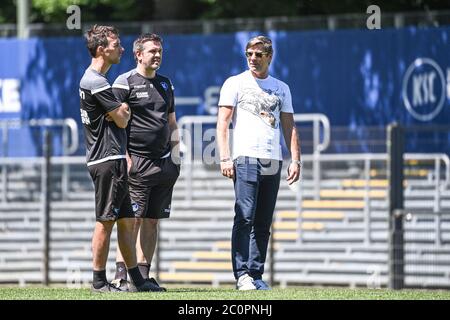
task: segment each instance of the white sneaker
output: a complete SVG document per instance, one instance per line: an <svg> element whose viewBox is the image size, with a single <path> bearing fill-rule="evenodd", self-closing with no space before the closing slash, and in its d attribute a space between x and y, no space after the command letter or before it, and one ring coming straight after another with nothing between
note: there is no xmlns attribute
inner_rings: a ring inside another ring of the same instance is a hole
<svg viewBox="0 0 450 320"><path fill-rule="evenodd" d="M236 289L239 290L256 290L256 288L253 282L254 282L253 278L248 275L249 274L245 274L241 276L240 276L238 280L237 279Z"/></svg>

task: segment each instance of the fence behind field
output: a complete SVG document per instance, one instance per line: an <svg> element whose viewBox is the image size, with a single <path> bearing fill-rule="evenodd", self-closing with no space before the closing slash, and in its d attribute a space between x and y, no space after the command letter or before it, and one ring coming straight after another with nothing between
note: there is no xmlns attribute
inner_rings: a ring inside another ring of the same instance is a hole
<svg viewBox="0 0 450 320"><path fill-rule="evenodd" d="M303 155L304 168L301 182L290 188L284 180L286 172L284 167L274 220L272 237L273 248L266 272L277 285L316 284L379 287L388 285L389 265L389 219L387 154L314 154L311 147L311 153ZM232 182L222 177L217 167L205 165L201 160L194 161L183 164L180 178L175 187L171 219L162 221L158 253L159 261L154 261L152 271L163 283L199 283L218 286L235 282L231 270L230 243L234 198ZM449 160L446 154L407 153L404 157L404 183L405 213L410 213L404 225L405 283L405 287L450 287L450 218L446 212L450 212ZM42 282L45 269L43 262L45 250L43 191L43 158L1 158L0 165L7 178L6 189L3 183L0 193L5 201L0 202L0 282L25 284ZM66 282L71 286L91 281L91 238L95 222L93 186L87 171L84 157L52 157L49 193L49 283ZM108 264L108 276L113 276L116 235L114 232ZM304 143L314 146L315 137L305 136ZM319 166L320 174L316 175L314 165ZM65 167L69 168L66 181L62 178L66 173Z"/></svg>

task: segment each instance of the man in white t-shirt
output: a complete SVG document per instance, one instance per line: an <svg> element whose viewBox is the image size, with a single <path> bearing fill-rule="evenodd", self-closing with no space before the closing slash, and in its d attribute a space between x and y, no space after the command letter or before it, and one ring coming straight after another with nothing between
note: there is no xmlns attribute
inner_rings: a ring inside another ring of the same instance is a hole
<svg viewBox="0 0 450 320"><path fill-rule="evenodd" d="M247 44L245 53L249 70L227 79L223 85L220 92L217 132L221 171L224 176L233 179L236 199L234 223L232 233L232 258L233 272L237 282L237 290L270 290L269 286L262 280L271 225L279 186L282 161L280 138L280 127L282 128L284 137L292 159L288 169L287 180L290 185L299 179L301 167L300 154L300 145L294 120L291 94L288 85L268 74L273 52L271 40L263 35L252 38ZM229 124L231 120L233 125L232 140L232 155L229 146Z"/></svg>

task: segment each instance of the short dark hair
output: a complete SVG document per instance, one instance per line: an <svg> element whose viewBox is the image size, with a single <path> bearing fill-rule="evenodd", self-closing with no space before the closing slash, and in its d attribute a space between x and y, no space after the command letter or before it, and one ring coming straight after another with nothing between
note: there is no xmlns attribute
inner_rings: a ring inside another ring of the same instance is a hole
<svg viewBox="0 0 450 320"><path fill-rule="evenodd" d="M272 43L271 39L265 36L260 35L255 37L254 37L248 41L247 45L246 46L246 50L247 52L248 48L258 44L263 44L264 50L264 52L268 52L266 53L271 54L273 53Z"/></svg>
<svg viewBox="0 0 450 320"><path fill-rule="evenodd" d="M118 30L113 26L107 26L95 25L85 33L86 43L88 49L92 57L96 57L96 51L99 46L108 47L108 41L107 37L118 37L119 35Z"/></svg>
<svg viewBox="0 0 450 320"><path fill-rule="evenodd" d="M144 50L143 44L149 41L153 41L158 42L162 44L163 42L162 38L158 35L153 33L146 33L141 35L134 41L133 46L133 52L136 62L137 60L136 53L142 51Z"/></svg>

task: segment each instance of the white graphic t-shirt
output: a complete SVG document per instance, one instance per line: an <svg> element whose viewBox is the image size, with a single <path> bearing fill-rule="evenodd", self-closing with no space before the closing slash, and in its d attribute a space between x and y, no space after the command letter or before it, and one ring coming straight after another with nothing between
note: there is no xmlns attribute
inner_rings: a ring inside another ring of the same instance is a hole
<svg viewBox="0 0 450 320"><path fill-rule="evenodd" d="M240 74L229 78L224 83L220 92L219 106L230 106L235 107L232 120L233 128L232 136L231 140L232 144L232 157L235 159L240 156L247 156L257 158L282 160L280 140L280 112L293 113L292 100L290 90L287 84L277 79L270 76L264 79L259 79L254 77L249 70Z"/></svg>

